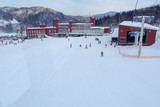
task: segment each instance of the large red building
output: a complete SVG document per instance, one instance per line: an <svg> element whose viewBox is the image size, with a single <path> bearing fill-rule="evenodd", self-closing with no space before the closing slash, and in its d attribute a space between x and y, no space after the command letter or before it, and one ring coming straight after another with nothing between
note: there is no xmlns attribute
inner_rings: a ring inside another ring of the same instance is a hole
<svg viewBox="0 0 160 107"><path fill-rule="evenodd" d="M141 27L142 23L137 22L125 21L123 22L119 25L119 29L118 44L121 45L134 45L136 42L136 38L137 34L140 35ZM145 46L149 46L155 43L156 35L157 30L159 30L159 28L148 24L144 24L144 28L143 41L143 45Z"/></svg>
<svg viewBox="0 0 160 107"><path fill-rule="evenodd" d="M96 27L95 24L95 18L90 17L90 22L88 23L76 23L71 20L70 19L69 23L62 23L58 20L57 19L53 19L53 26L49 27L46 27L44 23L42 22L40 25L40 27L36 27L28 28L26 30L26 34L28 39L31 38L37 38L39 36L45 36L43 35L52 36L64 36L69 35L74 36L91 35L102 35L108 33L110 33L110 28L108 27Z"/></svg>

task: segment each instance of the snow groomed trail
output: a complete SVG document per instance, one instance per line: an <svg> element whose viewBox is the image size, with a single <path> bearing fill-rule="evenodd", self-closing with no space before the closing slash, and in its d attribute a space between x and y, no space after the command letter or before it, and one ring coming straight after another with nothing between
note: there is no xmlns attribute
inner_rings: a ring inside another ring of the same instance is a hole
<svg viewBox="0 0 160 107"><path fill-rule="evenodd" d="M160 59L135 59L125 58L118 54L118 47L110 46L110 37L105 36L103 37L98 37L102 42L100 45L95 39L96 37L86 37L88 38L80 37L69 37L69 40L65 38L48 38L41 41L40 39L28 40L23 43L16 46L6 46L0 47L1 52L0 55L1 62L0 63L0 75L6 76L9 79L0 78L0 106L3 107L107 107L152 107L150 106L159 107L160 103L159 101L160 97L160 88L159 84L160 80L160 74L159 69ZM104 55L102 58L100 52L103 51ZM16 84L17 81L21 81L21 84ZM9 86L4 86L4 81ZM20 79L19 73L23 74ZM88 49L84 49L87 44ZM106 43L109 45L105 48ZM72 48L70 48L70 44L72 44ZM88 46L91 42L91 47ZM82 47L79 47L81 43Z"/></svg>

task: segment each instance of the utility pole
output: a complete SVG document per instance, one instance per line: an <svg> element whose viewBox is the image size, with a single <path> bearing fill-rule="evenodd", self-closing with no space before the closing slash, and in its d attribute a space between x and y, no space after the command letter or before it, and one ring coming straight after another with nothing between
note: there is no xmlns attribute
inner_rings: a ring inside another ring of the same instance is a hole
<svg viewBox="0 0 160 107"><path fill-rule="evenodd" d="M141 49L142 51L141 47L142 49L143 39L143 35L144 27L145 17L143 17L142 20L141 32L140 37L139 47L138 52L138 58L141 54Z"/></svg>

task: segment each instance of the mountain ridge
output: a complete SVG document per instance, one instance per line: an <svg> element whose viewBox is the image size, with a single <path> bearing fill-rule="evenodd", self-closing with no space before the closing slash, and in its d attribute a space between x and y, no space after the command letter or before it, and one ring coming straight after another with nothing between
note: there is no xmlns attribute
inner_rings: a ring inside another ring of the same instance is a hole
<svg viewBox="0 0 160 107"><path fill-rule="evenodd" d="M141 19L138 19L134 17L142 16L146 16L151 17L151 19L148 19L144 22L150 24L157 26L160 26L160 4L157 5L151 6L134 10L119 12L121 13L116 13L115 15L110 17L111 16L106 16L102 18L96 20L96 25L101 26L113 26L117 27L119 23L123 22L124 21L136 21L141 22ZM153 16L154 18L153 20L152 18ZM138 20L135 20L136 19Z"/></svg>
<svg viewBox="0 0 160 107"><path fill-rule="evenodd" d="M102 18L106 16L110 16L110 17L115 15L115 14L119 12L114 11L110 11L105 13L93 15L91 15L97 19Z"/></svg>
<svg viewBox="0 0 160 107"><path fill-rule="evenodd" d="M89 22L89 18L87 17L78 16L66 15L61 12L55 10L50 8L46 8L42 6L25 7L21 7L19 8L7 6L5 7L0 7L0 19L7 20L11 20L15 19L16 20L20 23L22 27L21 26L21 30L25 30L25 27L38 27L40 24L42 20L44 22L46 26L52 26L53 24L52 20L55 19L57 19L61 21L62 22L68 22L69 20L73 20L75 22Z"/></svg>

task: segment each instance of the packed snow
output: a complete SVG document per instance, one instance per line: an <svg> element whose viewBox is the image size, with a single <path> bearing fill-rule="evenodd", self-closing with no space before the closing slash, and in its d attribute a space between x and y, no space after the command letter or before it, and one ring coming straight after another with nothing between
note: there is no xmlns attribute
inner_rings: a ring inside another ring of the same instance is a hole
<svg viewBox="0 0 160 107"><path fill-rule="evenodd" d="M117 30L112 34L107 36L99 37L96 36L84 38L86 37L53 38L48 38L41 40L39 39L27 40L23 43L15 45L0 46L0 93L0 107L159 107L160 105L159 98L160 100L160 84L159 86L160 78L159 66L160 64L160 59L144 59L128 58L121 56L118 52L118 48L110 45L111 36L117 35ZM156 48L158 45L158 41L156 45L151 46L143 48L143 52L153 54L150 50L159 52L160 48ZM123 52L124 49L135 50L134 46L128 47L124 47L120 46ZM98 37L101 41L101 45L94 39ZM102 50L105 56L101 57L101 52ZM70 48L70 44L72 44L72 48ZM81 43L82 47L79 47ZM87 49L84 47L87 45ZM104 45L107 44L107 47Z"/></svg>

